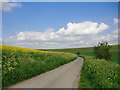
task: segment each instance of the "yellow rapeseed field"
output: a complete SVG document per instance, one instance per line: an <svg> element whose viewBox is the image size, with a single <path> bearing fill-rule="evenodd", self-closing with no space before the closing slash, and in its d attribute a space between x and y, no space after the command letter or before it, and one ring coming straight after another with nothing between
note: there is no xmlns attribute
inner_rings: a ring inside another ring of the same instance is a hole
<svg viewBox="0 0 120 90"><path fill-rule="evenodd" d="M71 61L75 59L77 56L76 54L60 52L54 52L50 51L52 52L47 51L37 50L25 48L16 47L12 46L1 45L0 47L2 51L2 68L3 66L2 71L3 69L2 78L3 76L2 81L3 87L7 87L18 82L32 77L42 73L50 70L62 65Z"/></svg>

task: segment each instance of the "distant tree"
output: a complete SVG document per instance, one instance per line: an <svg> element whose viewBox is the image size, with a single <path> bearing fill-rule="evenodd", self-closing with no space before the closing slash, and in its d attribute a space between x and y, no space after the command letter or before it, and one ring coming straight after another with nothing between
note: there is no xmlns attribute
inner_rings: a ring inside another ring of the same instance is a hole
<svg viewBox="0 0 120 90"><path fill-rule="evenodd" d="M80 52L76 52L77 55L80 56Z"/></svg>
<svg viewBox="0 0 120 90"><path fill-rule="evenodd" d="M94 47L94 49L95 57L100 59L104 58L103 59L107 60L111 59L110 46L109 44L108 46L108 42L102 41L103 42L98 42L97 46Z"/></svg>

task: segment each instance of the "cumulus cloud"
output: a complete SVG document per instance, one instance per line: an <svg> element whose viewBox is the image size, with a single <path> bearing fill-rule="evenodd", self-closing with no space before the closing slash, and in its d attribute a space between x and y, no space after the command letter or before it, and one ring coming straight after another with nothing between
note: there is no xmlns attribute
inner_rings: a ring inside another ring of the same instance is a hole
<svg viewBox="0 0 120 90"><path fill-rule="evenodd" d="M95 22L87 21L86 22L78 23L71 23L71 22L67 24L67 28L66 29L64 28L58 29L60 30L56 33L63 35L72 35L70 34L75 35L79 35L88 34L86 35L91 34L97 34L109 28L106 24L103 23L99 24Z"/></svg>
<svg viewBox="0 0 120 90"><path fill-rule="evenodd" d="M92 34L94 35L99 33L103 31L108 29L108 26L107 25L103 23L99 24L94 22L86 21L88 22L76 23L68 23L67 26L66 30L65 28L60 28L58 31L48 30L44 32L37 32L31 31L27 32L29 31L23 32L19 32L14 38L14 39L19 40L33 40L48 41L59 41L64 39L60 39L64 37L65 40L74 40L73 36L74 37L76 37L78 35L88 35Z"/></svg>
<svg viewBox="0 0 120 90"><path fill-rule="evenodd" d="M53 39L57 37L59 35L55 34L57 33L52 30L54 29L48 29L44 32L38 32L30 31L20 32L15 36L10 38L13 38L20 41L27 40L29 40L34 41L32 40L41 41L48 41Z"/></svg>
<svg viewBox="0 0 120 90"><path fill-rule="evenodd" d="M60 29L55 31L54 29L49 29L43 32L38 32L30 31L20 32L15 36L10 37L8 41L9 41L9 44L14 45L26 47L33 48L43 48L41 49L50 48L75 48L80 47L91 46L95 45L98 41L104 41L104 40L108 41L112 43L116 43L118 40L118 35L117 31L119 30L115 30L110 34L104 35L100 32L103 32L109 28L109 26L104 23L101 23L99 24L95 22L87 21L86 22L76 23L68 23L66 28L60 28ZM6 43L7 43L7 41L3 42Z"/></svg>
<svg viewBox="0 0 120 90"><path fill-rule="evenodd" d="M112 33L105 36L103 37L106 39L103 39L112 43L113 44L114 43L118 44L116 43L119 43L120 39L119 37L120 31L117 29L112 32Z"/></svg>
<svg viewBox="0 0 120 90"><path fill-rule="evenodd" d="M9 12L12 11L13 8L18 8L22 7L21 3L11 2L3 2L1 3L2 5L1 10L5 12Z"/></svg>
<svg viewBox="0 0 120 90"><path fill-rule="evenodd" d="M59 38L55 38L50 40L29 40L31 39L25 40L17 40L12 38L8 40L9 42L9 44L14 45L26 47L33 48L45 49L52 48L77 48L82 47L93 46L99 41L107 41L111 44L119 43L118 42L118 36L117 31L115 31L111 33L106 35L99 34L91 35L84 35L68 36L59 36Z"/></svg>

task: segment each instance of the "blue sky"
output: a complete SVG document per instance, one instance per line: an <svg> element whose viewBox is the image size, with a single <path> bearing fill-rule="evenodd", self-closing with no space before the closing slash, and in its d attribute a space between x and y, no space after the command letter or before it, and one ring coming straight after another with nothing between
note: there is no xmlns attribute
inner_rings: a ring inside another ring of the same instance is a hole
<svg viewBox="0 0 120 90"><path fill-rule="evenodd" d="M119 2L119 0L108 0L110 1L106 0L4 0L5 2L9 2L7 1L12 2Z"/></svg>
<svg viewBox="0 0 120 90"><path fill-rule="evenodd" d="M13 6L8 3L8 7L3 7L2 19L3 19L2 23L3 29L3 43L10 45L14 45L32 48L70 48L88 46L92 46L93 44L86 45L85 43L82 43L83 41L87 42L85 36L91 37L95 36L97 36L93 38L96 38L108 36L106 38L110 37L115 30L117 30L117 24L114 23L117 22L118 8L117 3L104 2L102 3L95 2L97 3L90 2L82 3L84 2L77 3L59 2L46 2L48 3L38 2L25 2L21 3L16 3ZM99 30L96 28L101 26L100 25L102 22L110 28L105 27L101 29L100 33L95 31L97 33L92 33L91 34L92 30L87 30L91 28L93 23L97 23L99 25L93 27L97 30ZM74 41L72 42L76 44L74 45L67 44L69 43L67 38L74 38L73 36L77 36L75 35L79 34L79 40L78 39L79 44L77 46L77 42L76 40ZM82 33L81 29L79 31L79 29L75 31L76 27L80 27L81 28L81 25L87 25L84 30L84 28L82 28L84 32L85 30L89 33ZM53 36L59 37L65 37L63 41L65 41L63 42L57 39L53 39L47 40ZM112 41L114 40L110 40L106 39L112 44L118 43L117 42L117 38L115 42ZM74 29L74 30L69 29L68 23L72 23L70 27ZM33 33L33 34L38 35L39 37L34 38L34 35L30 35ZM64 28L63 32L59 29ZM42 46L38 45L42 43L44 43ZM61 36L61 32L65 34ZM66 45L62 45L66 43L65 42L68 42ZM43 39L39 38L41 37L45 37ZM38 43L35 46L34 43ZM67 37L68 35L72 37ZM43 35L44 36L39 36L41 35ZM87 26L89 27L88 29ZM57 32L59 31L60 33ZM70 32L72 33L67 33ZM21 38L23 39L18 39ZM94 44L96 43L95 41Z"/></svg>

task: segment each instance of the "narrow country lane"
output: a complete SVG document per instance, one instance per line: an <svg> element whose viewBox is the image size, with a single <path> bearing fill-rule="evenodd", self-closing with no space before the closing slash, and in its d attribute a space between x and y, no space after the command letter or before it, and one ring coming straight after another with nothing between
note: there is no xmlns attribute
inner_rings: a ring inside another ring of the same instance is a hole
<svg viewBox="0 0 120 90"><path fill-rule="evenodd" d="M50 71L37 76L32 78L19 83L8 88L76 88L78 87L78 83L80 78L80 74L82 67L83 63L83 59L80 57L77 58L77 59L69 63L55 69Z"/></svg>

